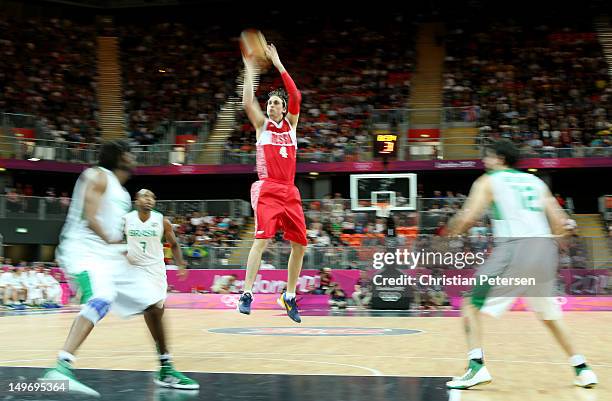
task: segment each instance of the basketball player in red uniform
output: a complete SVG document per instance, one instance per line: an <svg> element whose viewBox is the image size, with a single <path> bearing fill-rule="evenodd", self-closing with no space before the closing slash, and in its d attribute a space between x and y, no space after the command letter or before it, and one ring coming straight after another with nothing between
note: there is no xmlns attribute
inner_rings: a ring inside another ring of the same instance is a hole
<svg viewBox="0 0 612 401"><path fill-rule="evenodd" d="M288 264L288 276L287 291L280 296L278 303L285 308L289 317L297 323L301 322L295 298L297 281L300 273L307 244L306 228L300 193L294 182L296 167L297 142L296 131L300 112L301 94L281 62L274 44L266 48L266 55L281 75L286 91L279 89L270 93L267 103L267 118L263 113L254 95L253 79L256 72L254 61L245 58L245 74L243 92L243 105L249 119L256 129L257 148L256 163L259 180L251 186L251 203L255 213L255 240L248 256L246 277L243 292L237 308L241 313L250 314L253 297L252 288L261 262L262 254L271 238L275 236L277 230L282 229L286 240L291 242L291 252Z"/></svg>

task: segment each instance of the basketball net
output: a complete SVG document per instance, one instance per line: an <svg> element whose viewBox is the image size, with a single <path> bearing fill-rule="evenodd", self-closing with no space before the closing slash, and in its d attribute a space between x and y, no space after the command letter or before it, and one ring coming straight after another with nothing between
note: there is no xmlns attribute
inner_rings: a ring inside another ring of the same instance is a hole
<svg viewBox="0 0 612 401"><path fill-rule="evenodd" d="M384 202L380 202L375 204L377 209L376 210L376 216L380 218L388 218L390 214L391 210L390 205Z"/></svg>

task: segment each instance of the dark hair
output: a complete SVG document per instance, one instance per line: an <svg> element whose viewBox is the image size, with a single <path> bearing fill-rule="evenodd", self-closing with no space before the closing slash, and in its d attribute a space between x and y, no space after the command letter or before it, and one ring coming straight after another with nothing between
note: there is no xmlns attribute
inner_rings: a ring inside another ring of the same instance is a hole
<svg viewBox="0 0 612 401"><path fill-rule="evenodd" d="M511 141L507 139L500 139L488 145L487 149L493 152L498 156L504 158L504 161L507 166L512 167L518 162L519 158L519 151L515 144Z"/></svg>
<svg viewBox="0 0 612 401"><path fill-rule="evenodd" d="M269 91L268 98L271 98L273 96L277 96L281 99L283 103L283 107L287 108L288 96L288 95L286 91L282 88L278 88L270 92Z"/></svg>
<svg viewBox="0 0 612 401"><path fill-rule="evenodd" d="M99 154L99 158L98 165L111 171L115 170L118 166L122 155L125 153L130 151L129 146L126 141L118 140L114 140L105 143L102 145Z"/></svg>

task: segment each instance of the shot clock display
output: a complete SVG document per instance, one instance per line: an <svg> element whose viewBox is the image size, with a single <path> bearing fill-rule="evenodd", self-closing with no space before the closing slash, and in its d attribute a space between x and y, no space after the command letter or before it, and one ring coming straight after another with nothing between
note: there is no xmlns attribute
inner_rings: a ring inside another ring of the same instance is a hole
<svg viewBox="0 0 612 401"><path fill-rule="evenodd" d="M396 156L397 152L398 140L398 135L386 133L384 134L375 134L374 141L374 156L381 156L392 157Z"/></svg>

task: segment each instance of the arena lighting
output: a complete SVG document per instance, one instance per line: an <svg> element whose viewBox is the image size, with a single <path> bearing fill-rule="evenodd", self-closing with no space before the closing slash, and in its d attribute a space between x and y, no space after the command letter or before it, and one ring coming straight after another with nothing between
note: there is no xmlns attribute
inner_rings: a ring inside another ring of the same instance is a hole
<svg viewBox="0 0 612 401"><path fill-rule="evenodd" d="M6 168L0 167L0 172L2 172L6 171Z"/></svg>
<svg viewBox="0 0 612 401"><path fill-rule="evenodd" d="M172 162L171 164L175 166L182 166L182 164L180 163Z"/></svg>
<svg viewBox="0 0 612 401"><path fill-rule="evenodd" d="M191 139L190 139L185 142L189 143L195 143L195 140Z"/></svg>
<svg viewBox="0 0 612 401"><path fill-rule="evenodd" d="M40 159L35 157L31 157L33 158L29 158L28 161L36 162L40 161Z"/></svg>
<svg viewBox="0 0 612 401"><path fill-rule="evenodd" d="M165 69L159 69L158 72L163 73L167 72L166 71Z"/></svg>
<svg viewBox="0 0 612 401"><path fill-rule="evenodd" d="M538 170L534 168L530 168L529 167L528 172L537 172Z"/></svg>
<svg viewBox="0 0 612 401"><path fill-rule="evenodd" d="M312 176L317 176L320 174L317 172L310 172L309 174Z"/></svg>

